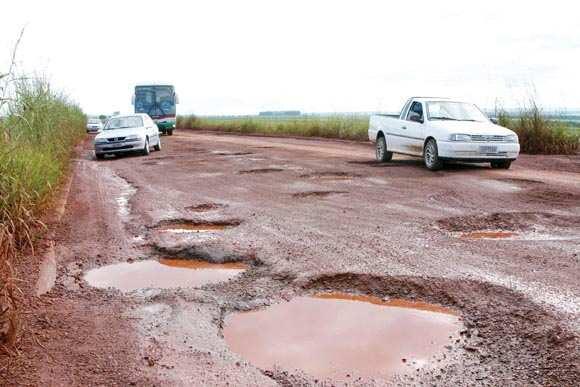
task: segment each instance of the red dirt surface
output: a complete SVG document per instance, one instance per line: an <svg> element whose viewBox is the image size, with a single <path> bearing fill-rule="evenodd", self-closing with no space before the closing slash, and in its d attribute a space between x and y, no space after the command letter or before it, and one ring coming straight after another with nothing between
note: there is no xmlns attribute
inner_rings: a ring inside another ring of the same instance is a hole
<svg viewBox="0 0 580 387"><path fill-rule="evenodd" d="M88 144L75 162L71 191L62 221L49 224L51 238L41 245L54 241L57 272L55 286L43 295L35 296L42 253L16 264L25 298L22 308L26 331L16 356L2 358L0 372L1 385L302 385L346 383L360 385L418 384L455 385L575 385L580 378L580 231L579 227L580 157L523 156L507 171L493 170L486 165L454 165L434 173L424 169L420 160L400 157L382 165L373 161L374 151L369 144L344 141L275 138L178 131L173 137L163 137L164 149L147 157L133 156L96 161ZM373 378L344 369L344 375L320 380L304 371L256 366L230 349L222 336L224 320L235 312L256 310L299 297L333 292L416 301L456 310L466 328L439 351L446 361L437 368L410 367L409 373ZM82 279L87 270L114 263L163 258L188 258L214 262L245 262L249 269L228 281L195 288L138 290L128 293L91 287ZM547 234L555 239L524 240L455 238L454 233L494 230L499 226L508 231ZM218 232L182 233L159 232L155 226L185 220L193 224L223 224L235 218L237 225ZM350 179L304 178L327 173L357 177ZM238 173L266 169L282 170L274 173ZM316 192L340 193L320 197Z"/></svg>

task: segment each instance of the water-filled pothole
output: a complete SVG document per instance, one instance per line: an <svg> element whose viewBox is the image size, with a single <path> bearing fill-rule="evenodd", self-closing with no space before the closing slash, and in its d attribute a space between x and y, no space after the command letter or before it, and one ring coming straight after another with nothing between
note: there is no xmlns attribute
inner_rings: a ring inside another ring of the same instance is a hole
<svg viewBox="0 0 580 387"><path fill-rule="evenodd" d="M200 221L176 220L174 221L164 221L155 227L155 229L162 232L175 233L193 233L216 232L223 231L229 228L238 226L242 223L238 220L218 221L207 221L209 222Z"/></svg>
<svg viewBox="0 0 580 387"><path fill-rule="evenodd" d="M236 262L230 263L216 264L198 260L172 259L162 259L158 260L147 260L130 263L126 262L102 267L91 270L85 274L85 279L91 286L99 288L116 288L124 292L148 288L157 288L166 289L182 287L196 287L226 281L241 273L248 267L244 264Z"/></svg>
<svg viewBox="0 0 580 387"><path fill-rule="evenodd" d="M477 231L462 233L458 234L461 238L472 239L500 239L513 238L519 234L513 232L507 231L502 231L500 230L496 231L492 231L486 230L484 231Z"/></svg>
<svg viewBox="0 0 580 387"><path fill-rule="evenodd" d="M440 306L405 300L384 300L368 296L357 296L341 293L325 293L310 297L298 297L286 303L273 305L263 310L227 315L224 324L224 337L230 348L259 368L270 370L278 367L290 371L300 370L316 377L336 377L351 374L373 377L382 377L414 371L418 368L430 368L435 362L435 358L445 351L445 347L452 343L451 337L458 337L462 325L457 315L451 311Z"/></svg>

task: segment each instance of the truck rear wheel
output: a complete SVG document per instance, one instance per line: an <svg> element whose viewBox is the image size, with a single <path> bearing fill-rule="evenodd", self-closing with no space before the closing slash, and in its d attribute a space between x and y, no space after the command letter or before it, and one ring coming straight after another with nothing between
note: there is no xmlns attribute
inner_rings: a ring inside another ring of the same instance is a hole
<svg viewBox="0 0 580 387"><path fill-rule="evenodd" d="M387 145L385 137L381 135L381 136L378 137L376 144L376 157L377 161L382 162L386 162L391 160L393 156L393 153L388 151L387 149Z"/></svg>
<svg viewBox="0 0 580 387"><path fill-rule="evenodd" d="M171 136L173 135L173 129L168 129L167 132L168 135Z"/></svg>
<svg viewBox="0 0 580 387"><path fill-rule="evenodd" d="M424 161L425 165L429 170L434 171L441 169L443 166L443 161L439 158L438 153L438 148L435 140L432 138L427 141L424 150Z"/></svg>

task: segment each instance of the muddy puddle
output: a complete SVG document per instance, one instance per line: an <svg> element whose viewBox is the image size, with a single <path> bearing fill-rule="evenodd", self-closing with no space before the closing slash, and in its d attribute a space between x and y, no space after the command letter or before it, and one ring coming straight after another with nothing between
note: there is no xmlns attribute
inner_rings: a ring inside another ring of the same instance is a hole
<svg viewBox="0 0 580 387"><path fill-rule="evenodd" d="M237 172L240 174L261 174L279 172L285 171L283 169L279 168L259 168L261 169L256 169L244 170Z"/></svg>
<svg viewBox="0 0 580 387"><path fill-rule="evenodd" d="M351 173L338 171L339 172L319 172L308 174L304 174L299 177L307 179L326 180L331 180L329 181L338 180L351 180L360 177L360 175Z"/></svg>
<svg viewBox="0 0 580 387"><path fill-rule="evenodd" d="M233 263L215 264L199 260L170 259L140 261L131 263L127 262L106 266L88 271L84 278L91 286L99 288L116 288L124 292L128 292L140 289L152 288L165 289L184 287L197 287L226 281L242 273L248 267L241 263Z"/></svg>
<svg viewBox="0 0 580 387"><path fill-rule="evenodd" d="M168 221L160 223L155 229L162 232L181 234L184 233L197 233L220 232L230 228L238 226L241 222L236 220L231 221L202 222L188 221Z"/></svg>
<svg viewBox="0 0 580 387"><path fill-rule="evenodd" d="M518 234L514 232L504 231L472 231L474 232L460 233L459 236L460 238L473 239L503 239L516 237Z"/></svg>
<svg viewBox="0 0 580 387"><path fill-rule="evenodd" d="M459 335L462 324L454 312L439 306L418 302L396 299L385 301L375 297L350 295L342 293L325 293L310 297L298 297L289 302L273 305L262 310L228 315L225 320L223 333L230 349L261 369L270 370L278 367L291 372L300 370L312 376L341 378L348 374L366 377L385 377L412 372L419 368L427 369L439 363L447 349Z"/></svg>
<svg viewBox="0 0 580 387"><path fill-rule="evenodd" d="M217 203L201 203L203 204L194 205L186 207L185 208L186 210L194 212L204 212L221 209L226 207L225 205Z"/></svg>

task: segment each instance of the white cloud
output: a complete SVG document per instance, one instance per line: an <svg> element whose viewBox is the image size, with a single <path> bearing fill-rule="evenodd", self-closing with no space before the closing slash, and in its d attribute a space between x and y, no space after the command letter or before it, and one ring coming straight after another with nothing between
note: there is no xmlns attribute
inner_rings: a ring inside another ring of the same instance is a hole
<svg viewBox="0 0 580 387"><path fill-rule="evenodd" d="M28 26L18 58L26 69L44 72L81 104L87 112L97 112L130 109L131 86L140 81L169 81L175 84L181 100L180 110L208 114L251 113L267 109L296 109L311 111L395 110L408 95L447 95L468 98L483 106L492 106L497 98L507 105L518 105L535 86L539 100L547 107L580 107L579 75L580 55L580 29L574 27L580 6L563 0L548 2L509 2L492 0L476 3L461 1L390 2L380 1L190 1L20 1L3 4L0 31L0 69L7 63L10 47L22 26Z"/></svg>

